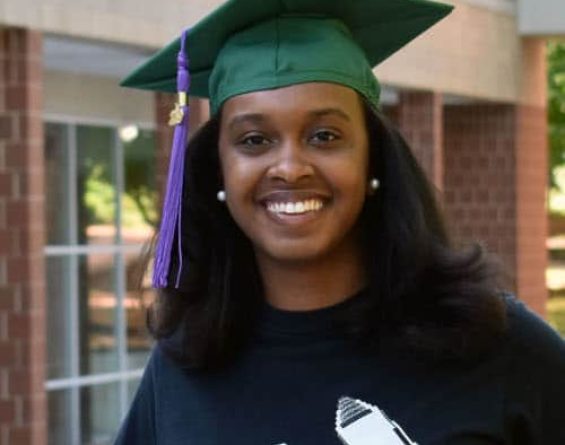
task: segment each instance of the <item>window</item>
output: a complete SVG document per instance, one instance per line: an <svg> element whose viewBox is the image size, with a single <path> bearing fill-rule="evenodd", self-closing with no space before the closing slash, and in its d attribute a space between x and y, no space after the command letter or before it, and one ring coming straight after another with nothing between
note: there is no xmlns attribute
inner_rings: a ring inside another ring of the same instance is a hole
<svg viewBox="0 0 565 445"><path fill-rule="evenodd" d="M145 331L143 306L152 295L145 282L142 253L153 234L157 219L156 202L155 139L153 131L132 126L90 125L50 121L45 125L46 201L47 345L47 388L49 411L49 444L106 444L111 442L128 407L143 370L152 343Z"/></svg>

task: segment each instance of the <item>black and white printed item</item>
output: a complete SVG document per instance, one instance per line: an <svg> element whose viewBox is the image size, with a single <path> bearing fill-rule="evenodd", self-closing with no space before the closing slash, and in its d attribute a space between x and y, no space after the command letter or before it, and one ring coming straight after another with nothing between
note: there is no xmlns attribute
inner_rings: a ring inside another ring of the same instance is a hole
<svg viewBox="0 0 565 445"><path fill-rule="evenodd" d="M411 440L397 423L389 419L384 412L377 407L361 400L355 399L348 397L343 397L339 399L338 406L336 413L336 432L344 445L418 445Z"/></svg>

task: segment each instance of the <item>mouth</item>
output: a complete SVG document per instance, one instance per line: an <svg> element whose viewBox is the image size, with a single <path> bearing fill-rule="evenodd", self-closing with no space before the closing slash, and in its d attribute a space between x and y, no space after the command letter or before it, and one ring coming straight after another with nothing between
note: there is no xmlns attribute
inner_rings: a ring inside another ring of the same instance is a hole
<svg viewBox="0 0 565 445"><path fill-rule="evenodd" d="M294 201L266 201L265 206L268 212L275 215L304 215L309 213L318 212L324 207L324 202L320 199L306 199L308 200Z"/></svg>
<svg viewBox="0 0 565 445"><path fill-rule="evenodd" d="M300 226L308 226L319 219L331 202L331 195L315 190L308 190L304 189L300 190L295 189L293 190L280 190L272 191L260 197L259 201L269 219L279 225L296 228Z"/></svg>

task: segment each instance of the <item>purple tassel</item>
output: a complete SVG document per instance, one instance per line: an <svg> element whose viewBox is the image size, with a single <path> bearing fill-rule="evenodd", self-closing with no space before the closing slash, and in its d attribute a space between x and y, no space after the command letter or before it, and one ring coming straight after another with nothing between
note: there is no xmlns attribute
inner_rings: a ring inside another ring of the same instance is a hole
<svg viewBox="0 0 565 445"><path fill-rule="evenodd" d="M181 215L185 151L187 139L189 118L188 93L190 82L190 77L188 69L188 61L185 51L185 44L187 31L184 31L181 37L181 46L177 58L177 81L178 101L171 115L171 123L175 124L174 136L170 159L167 184L161 223L156 250L153 275L153 286L157 288L164 288L168 286L168 277L173 250L173 243L176 232L177 236L177 255L179 263L174 285L175 289L179 287L182 268L183 255L181 239L182 229Z"/></svg>

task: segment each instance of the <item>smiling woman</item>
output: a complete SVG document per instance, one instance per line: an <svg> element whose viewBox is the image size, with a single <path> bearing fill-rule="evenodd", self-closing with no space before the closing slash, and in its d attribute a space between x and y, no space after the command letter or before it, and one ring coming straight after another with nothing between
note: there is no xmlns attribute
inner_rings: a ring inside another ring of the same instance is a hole
<svg viewBox="0 0 565 445"><path fill-rule="evenodd" d="M149 329L158 341L129 414L120 431L116 444L193 443L199 445L246 444L328 445L477 444L539 444L563 442L564 434L560 403L565 395L565 354L562 340L519 302L499 289L494 265L478 246L462 252L452 247L432 189L406 143L378 110L379 86L370 68L449 12L448 6L423 0L289 1L230 0L125 80L126 85L167 90L174 75L174 60L179 60L178 136L183 134L186 117L186 54L191 54L192 93L210 98L212 117L187 145L175 145L170 175L157 257L156 285L163 289L149 313Z"/></svg>

